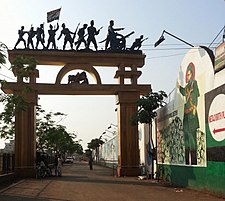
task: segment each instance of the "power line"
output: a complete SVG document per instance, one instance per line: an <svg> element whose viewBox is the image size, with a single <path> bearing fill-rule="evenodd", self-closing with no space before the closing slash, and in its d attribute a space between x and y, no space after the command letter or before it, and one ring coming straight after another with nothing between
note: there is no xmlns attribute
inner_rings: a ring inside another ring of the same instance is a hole
<svg viewBox="0 0 225 201"><path fill-rule="evenodd" d="M223 26L223 27L217 35L213 40L208 47L209 48L217 38L225 28L225 26Z"/></svg>
<svg viewBox="0 0 225 201"><path fill-rule="evenodd" d="M5 77L14 81L16 81L16 80L5 75L0 73L0 75Z"/></svg>

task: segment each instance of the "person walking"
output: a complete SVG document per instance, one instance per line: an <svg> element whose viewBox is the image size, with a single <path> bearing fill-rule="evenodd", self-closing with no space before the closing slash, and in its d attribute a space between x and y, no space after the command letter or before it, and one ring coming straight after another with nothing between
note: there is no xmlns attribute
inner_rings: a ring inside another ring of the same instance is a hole
<svg viewBox="0 0 225 201"><path fill-rule="evenodd" d="M58 157L56 153L54 160L54 166L55 172L55 176L58 176Z"/></svg>
<svg viewBox="0 0 225 201"><path fill-rule="evenodd" d="M93 170L93 162L92 153L89 157L89 164L90 170Z"/></svg>
<svg viewBox="0 0 225 201"><path fill-rule="evenodd" d="M58 157L58 161L57 172L58 176L62 176L62 159L60 154Z"/></svg>

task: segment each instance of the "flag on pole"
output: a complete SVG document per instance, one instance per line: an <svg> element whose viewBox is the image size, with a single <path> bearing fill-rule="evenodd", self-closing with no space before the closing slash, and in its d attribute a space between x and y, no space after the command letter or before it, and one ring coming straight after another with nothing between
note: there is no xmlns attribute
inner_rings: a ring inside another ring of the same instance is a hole
<svg viewBox="0 0 225 201"><path fill-rule="evenodd" d="M58 20L60 15L61 8L47 12L47 21L48 23L54 21L54 20Z"/></svg>

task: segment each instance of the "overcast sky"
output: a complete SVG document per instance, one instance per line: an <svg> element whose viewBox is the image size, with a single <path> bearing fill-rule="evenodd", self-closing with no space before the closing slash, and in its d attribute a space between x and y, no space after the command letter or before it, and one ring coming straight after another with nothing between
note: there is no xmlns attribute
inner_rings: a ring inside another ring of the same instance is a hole
<svg viewBox="0 0 225 201"><path fill-rule="evenodd" d="M164 30L196 46L201 45L208 46L222 29L225 24L225 0L191 0L187 1L183 0L142 0L138 1L134 0L115 0L111 1L103 0L90 1L86 0L9 0L5 1L1 1L0 14L0 41L5 43L9 49L13 48L18 38L18 31L22 25L25 26L25 30L29 30L32 24L35 29L43 22L47 41L49 24L46 18L47 12L62 7L59 21L60 27L63 22L71 31L75 31L78 22L90 24L90 20L94 19L96 28L104 27L96 38L98 42L106 38L109 21L113 19L115 22L115 27L125 27L120 33L125 35L135 30L135 33L127 39L127 46L129 47L135 39L142 34L149 39L143 42L142 50L146 57L145 64L142 69L142 74L139 80L139 84L151 84L153 91L163 90L169 93L174 89L178 73L182 59L190 47L176 39L166 34L165 35L166 40L158 47L154 48L153 44L156 42ZM77 133L79 139L83 140L82 144L85 149L87 144L92 139L100 136L111 123L117 124L116 108L114 96L40 96L39 104L47 111L67 113L67 117L59 123L66 126L68 131ZM36 82L53 83L60 68L53 66L38 66L40 73L40 77ZM98 68L103 84L118 83L113 77L117 68ZM13 74L3 66L0 71L0 79L5 79L8 81L15 81ZM223 40L221 33L214 43L219 43ZM57 44L58 48L62 48L63 37ZM218 44L211 44L212 50ZM57 21L53 21L51 25L55 26ZM99 44L99 49L103 48L103 44ZM56 38L61 33L59 29ZM22 42L18 47L22 47ZM90 78L90 83L94 82ZM9 69L10 64L6 65Z"/></svg>

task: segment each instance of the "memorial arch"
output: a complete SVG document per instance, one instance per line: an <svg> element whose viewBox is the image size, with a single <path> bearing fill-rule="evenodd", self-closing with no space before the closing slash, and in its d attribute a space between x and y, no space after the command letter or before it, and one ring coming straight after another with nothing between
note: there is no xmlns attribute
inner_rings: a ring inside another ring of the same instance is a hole
<svg viewBox="0 0 225 201"><path fill-rule="evenodd" d="M38 95L115 95L116 99L117 111L118 135L118 167L117 171L119 176L137 176L139 173L139 156L138 133L138 127L130 124L130 119L137 111L136 101L139 99L140 95L148 94L151 90L151 85L146 84L138 84L138 79L141 74L140 70L144 65L145 59L145 55L141 53L129 53L95 52L62 51L14 50L8 50L10 63L17 57L21 55L35 58L39 65L46 65L59 66L63 66L57 75L55 83L51 84L47 83L36 83L36 79L39 75L37 69L29 75L29 82L24 82L22 78L17 77L17 82L7 82L2 85L2 90L6 93L15 95L21 93L24 87L28 87L32 89L30 93L26 96L29 106L26 111L21 111L16 114L15 137L15 174L19 177L29 177L34 175L34 167L36 155L36 133L35 122L36 124L35 107L38 102ZM96 84L76 84L72 83L68 84L61 84L63 77L71 71L78 69L90 74L96 82ZM101 78L97 70L98 67L105 67L103 68L113 67L117 68L114 78L118 80L118 84L106 84L102 83ZM125 79L131 80L129 84L125 83Z"/></svg>

